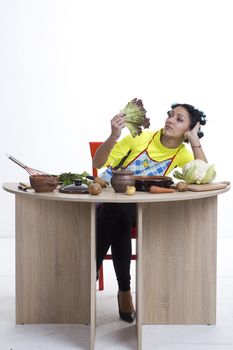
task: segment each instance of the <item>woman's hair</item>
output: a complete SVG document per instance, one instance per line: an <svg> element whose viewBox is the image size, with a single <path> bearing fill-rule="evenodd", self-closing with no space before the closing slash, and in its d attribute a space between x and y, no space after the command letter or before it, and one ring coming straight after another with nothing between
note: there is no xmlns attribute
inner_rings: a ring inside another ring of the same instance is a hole
<svg viewBox="0 0 233 350"><path fill-rule="evenodd" d="M171 105L172 110L173 109L177 107L181 107L185 108L188 112L190 117L190 123L191 121L190 128L191 129L195 126L197 122L200 122L200 125L205 125L206 123L206 116L203 111L198 110L198 109L193 106L189 104L185 104L175 103ZM204 135L204 134L200 129L198 133L199 138L203 137Z"/></svg>

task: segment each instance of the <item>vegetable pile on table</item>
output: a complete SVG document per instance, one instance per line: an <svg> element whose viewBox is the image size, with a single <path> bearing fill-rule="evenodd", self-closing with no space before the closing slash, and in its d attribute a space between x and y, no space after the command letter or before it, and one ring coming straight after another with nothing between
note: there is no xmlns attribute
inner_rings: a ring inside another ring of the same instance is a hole
<svg viewBox="0 0 233 350"><path fill-rule="evenodd" d="M125 124L126 126L129 130L132 136L134 137L141 134L142 130L142 126L144 128L149 128L150 124L150 119L146 117L146 112L147 112L144 107L141 99L134 98L134 99L129 102L121 112L125 114Z"/></svg>
<svg viewBox="0 0 233 350"><path fill-rule="evenodd" d="M199 159L195 159L187 163L182 169L182 174L178 171L174 171L173 176L178 179L183 180L187 183L190 184L204 184L212 182L216 176L216 172L214 166L215 165L210 165L207 163Z"/></svg>
<svg viewBox="0 0 233 350"><path fill-rule="evenodd" d="M87 172L85 171L82 173L73 173L69 172L61 173L59 176L59 182L63 184L61 185L68 185L72 184L78 179L82 180L82 183L88 185L89 185L91 181L86 177L91 175Z"/></svg>
<svg viewBox="0 0 233 350"><path fill-rule="evenodd" d="M102 192L102 188L106 187L108 183L100 177L95 177L91 176L88 172L84 171L83 173L70 173L72 172L61 173L59 176L59 181L62 186L70 185L76 182L74 181L79 179L83 182L81 183L84 184L88 186L88 192L93 195L97 195L101 193Z"/></svg>

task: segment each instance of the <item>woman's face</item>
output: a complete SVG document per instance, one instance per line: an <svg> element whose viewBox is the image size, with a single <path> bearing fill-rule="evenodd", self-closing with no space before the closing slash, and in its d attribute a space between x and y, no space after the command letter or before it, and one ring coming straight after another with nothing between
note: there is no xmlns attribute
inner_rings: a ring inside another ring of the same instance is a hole
<svg viewBox="0 0 233 350"><path fill-rule="evenodd" d="M179 106L168 112L168 116L165 122L165 125L163 131L163 135L179 139L184 137L184 133L190 129L190 119L188 111L184 108Z"/></svg>

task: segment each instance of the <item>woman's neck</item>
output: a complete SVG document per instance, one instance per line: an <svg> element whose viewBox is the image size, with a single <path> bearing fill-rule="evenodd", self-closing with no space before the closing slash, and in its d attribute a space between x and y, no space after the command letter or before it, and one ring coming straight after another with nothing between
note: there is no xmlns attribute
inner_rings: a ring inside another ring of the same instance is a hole
<svg viewBox="0 0 233 350"><path fill-rule="evenodd" d="M160 141L163 146L167 148L177 148L183 143L183 139L176 139L166 136L163 134L161 134Z"/></svg>

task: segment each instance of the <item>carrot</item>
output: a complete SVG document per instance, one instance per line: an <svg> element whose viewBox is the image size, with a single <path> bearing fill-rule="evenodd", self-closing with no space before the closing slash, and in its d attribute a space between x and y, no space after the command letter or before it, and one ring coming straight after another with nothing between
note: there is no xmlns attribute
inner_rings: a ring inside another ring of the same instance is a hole
<svg viewBox="0 0 233 350"><path fill-rule="evenodd" d="M150 193L172 193L177 191L175 189L162 187L156 186L155 187L154 185L150 187Z"/></svg>

